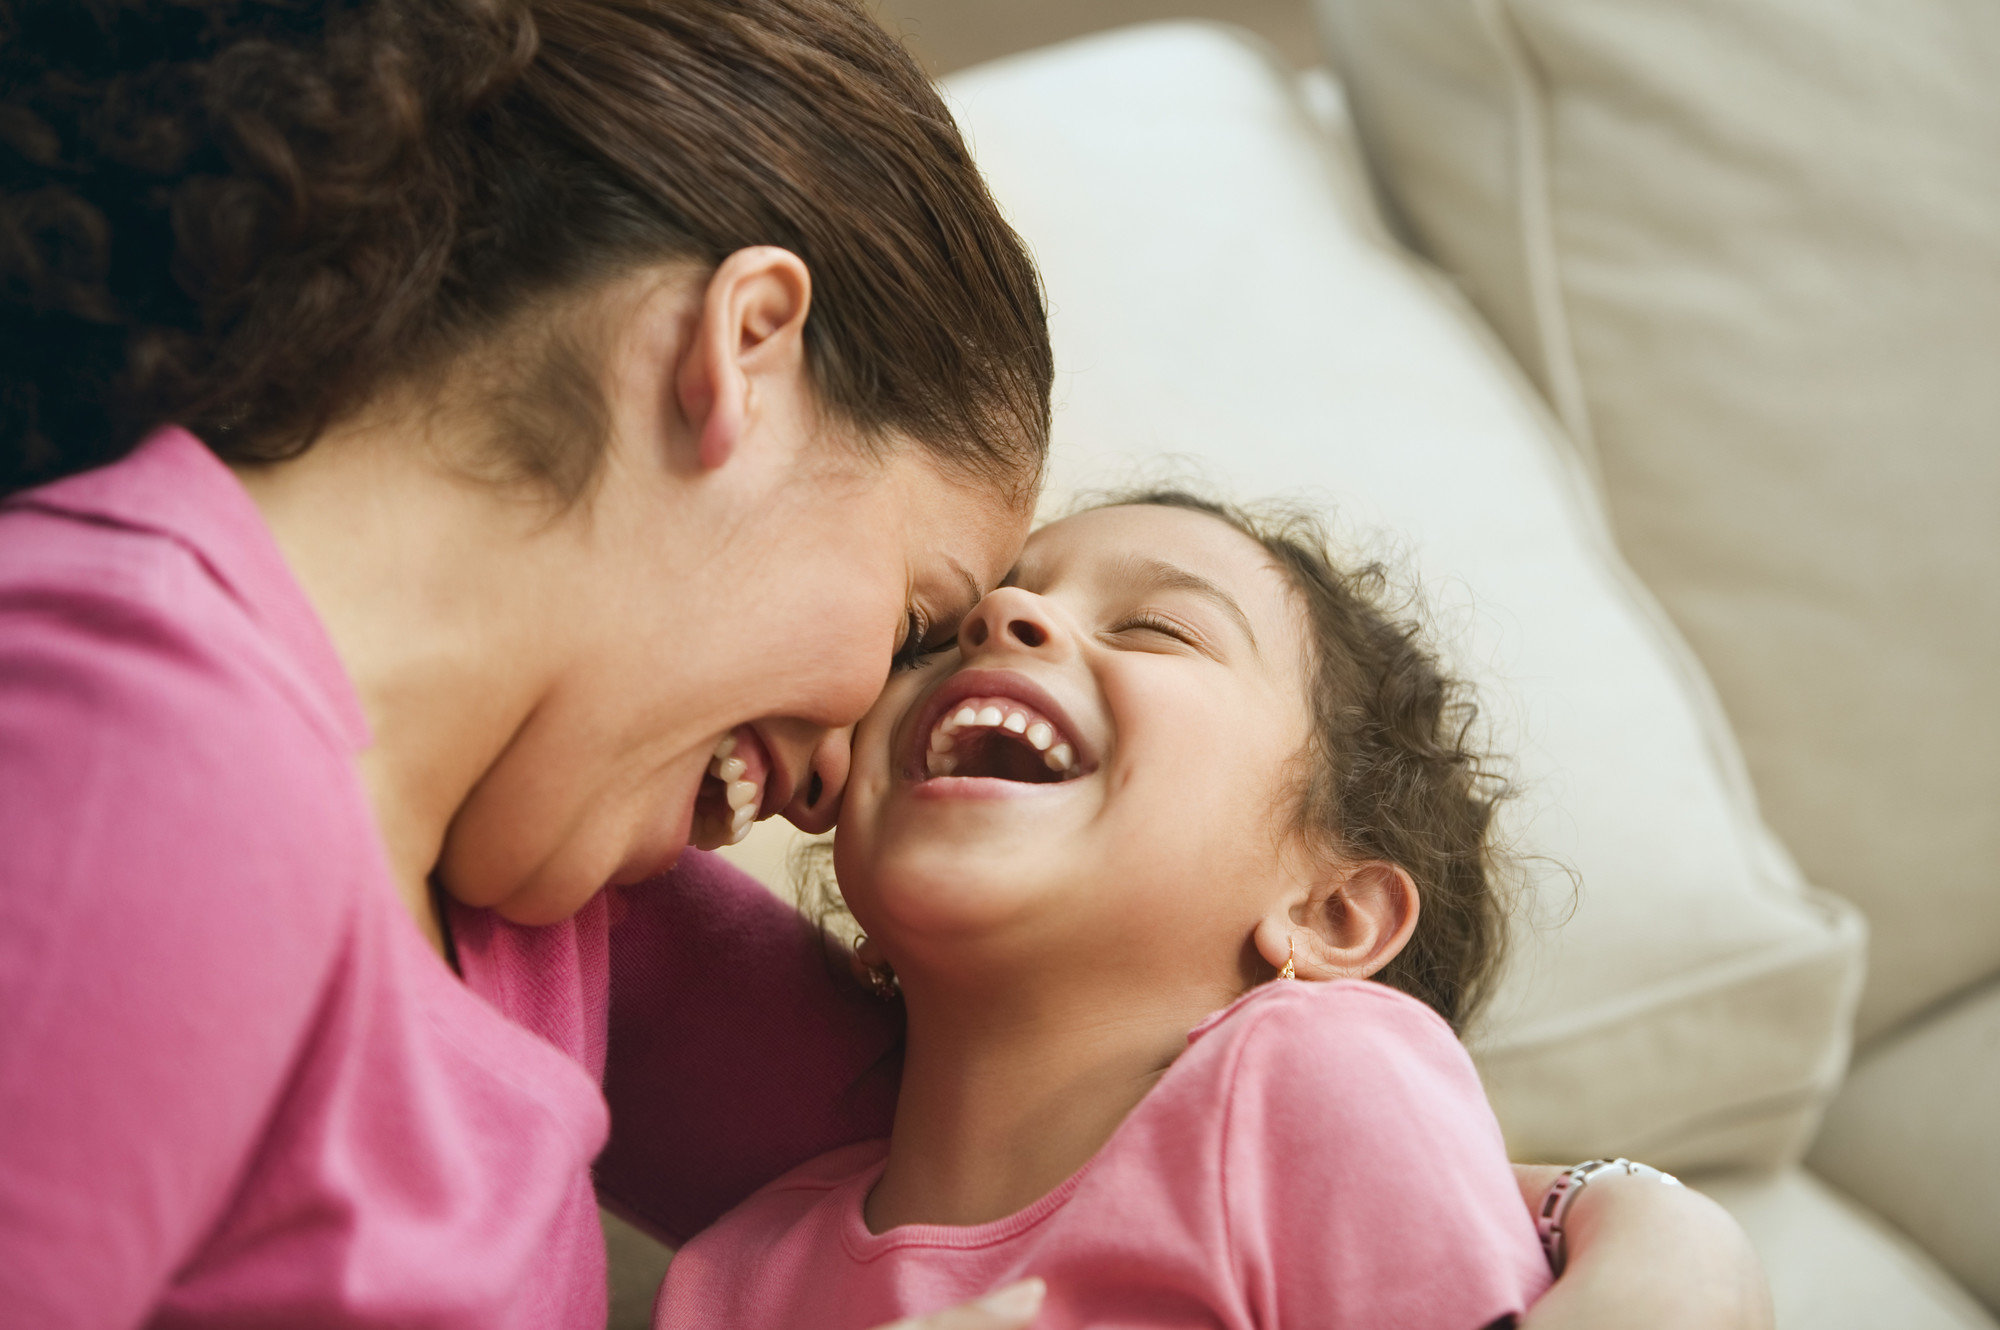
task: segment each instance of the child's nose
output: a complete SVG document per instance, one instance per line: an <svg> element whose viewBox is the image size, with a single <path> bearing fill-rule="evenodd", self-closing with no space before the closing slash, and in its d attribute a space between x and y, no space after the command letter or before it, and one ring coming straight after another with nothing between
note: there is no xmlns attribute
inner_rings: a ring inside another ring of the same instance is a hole
<svg viewBox="0 0 2000 1330"><path fill-rule="evenodd" d="M998 644L1017 644L1032 650L1042 647L1050 641L1053 630L1037 595L1014 588L1001 588L989 594L961 626L959 635L962 644L969 649L979 649L999 639Z"/></svg>

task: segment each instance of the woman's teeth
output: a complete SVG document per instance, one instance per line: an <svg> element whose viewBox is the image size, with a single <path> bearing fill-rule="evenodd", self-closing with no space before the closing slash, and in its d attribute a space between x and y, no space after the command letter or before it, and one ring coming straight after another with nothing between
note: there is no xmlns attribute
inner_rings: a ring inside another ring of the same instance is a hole
<svg viewBox="0 0 2000 1330"><path fill-rule="evenodd" d="M748 768L743 759L733 756L737 741L732 731L717 744L708 767L708 773L722 783L730 815L728 844L737 844L745 838L756 818L762 790L757 782L743 778Z"/></svg>
<svg viewBox="0 0 2000 1330"><path fill-rule="evenodd" d="M958 765L955 753L958 732L970 729L1000 730L1021 737L1042 756L1046 766L1066 779L1078 773L1073 747L1067 742L1059 742L1056 726L1029 708L1014 704L967 702L952 710L937 723L928 739L927 776L934 777L951 775Z"/></svg>

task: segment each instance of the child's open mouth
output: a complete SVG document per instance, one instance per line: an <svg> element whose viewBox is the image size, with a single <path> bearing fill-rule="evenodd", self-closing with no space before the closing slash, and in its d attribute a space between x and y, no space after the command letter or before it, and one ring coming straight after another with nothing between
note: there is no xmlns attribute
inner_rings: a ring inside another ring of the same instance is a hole
<svg viewBox="0 0 2000 1330"><path fill-rule="evenodd" d="M1002 781L1022 785L1060 784L1087 775L1091 764L1057 703L1029 679L1013 671L967 671L947 682L931 705L929 730L911 740L917 748L907 772L918 783L940 782L955 787L962 782Z"/></svg>
<svg viewBox="0 0 2000 1330"><path fill-rule="evenodd" d="M926 769L927 777L984 777L1028 783L1056 783L1081 774L1072 745L1063 739L1057 726L1032 707L1008 698L967 698L939 720L929 736Z"/></svg>

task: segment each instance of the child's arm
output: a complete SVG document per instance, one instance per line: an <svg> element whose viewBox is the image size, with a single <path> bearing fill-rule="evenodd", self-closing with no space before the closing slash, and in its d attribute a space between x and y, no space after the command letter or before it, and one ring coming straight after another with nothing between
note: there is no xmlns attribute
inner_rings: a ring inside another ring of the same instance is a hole
<svg viewBox="0 0 2000 1330"><path fill-rule="evenodd" d="M1562 1279L1522 1319L1523 1330L1565 1330L1614 1324L1634 1330L1770 1330L1774 1323L1770 1295L1760 1263L1740 1225L1712 1200L1689 1188L1664 1187L1648 1179L1607 1172L1596 1177L1575 1200L1565 1225L1568 1259ZM1515 1168L1524 1200L1534 1209L1560 1170L1553 1166L1523 1165Z"/></svg>

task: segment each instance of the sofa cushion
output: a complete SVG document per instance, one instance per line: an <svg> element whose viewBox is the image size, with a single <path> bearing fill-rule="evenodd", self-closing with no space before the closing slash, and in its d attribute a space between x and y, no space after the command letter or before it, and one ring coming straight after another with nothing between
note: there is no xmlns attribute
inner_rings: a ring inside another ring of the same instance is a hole
<svg viewBox="0 0 2000 1330"><path fill-rule="evenodd" d="M1913 1236L1995 1311L2000 1311L2000 1129L2000 982L1996 982L1876 1044L1857 1064L1833 1105L1809 1158L1812 1167Z"/></svg>
<svg viewBox="0 0 2000 1330"><path fill-rule="evenodd" d="M1724 1205L1747 1231L1769 1276L1778 1330L2000 1330L1998 1324L1921 1251L1877 1217L1802 1169L1789 1169L1773 1175L1742 1174L1689 1180Z"/></svg>
<svg viewBox="0 0 2000 1330"><path fill-rule="evenodd" d="M1812 0L1316 0L1376 177L1410 237L1462 284L1531 373L1601 474L1620 545L1704 660L1745 748L1766 814L1817 883L1860 903L1873 925L1863 1031L1871 1034L2000 968L2000 698L1990 664L2000 651L2000 79L2000 7L1984 0L1851 4Z"/></svg>
<svg viewBox="0 0 2000 1330"><path fill-rule="evenodd" d="M1502 749L1517 754L1524 790L1507 830L1539 855L1540 906L1475 1047L1513 1148L1523 1156L1643 1155L1676 1167L1795 1157L1841 1069L1862 939L1851 910L1809 891L1757 820L1732 741L1691 658L1612 550L1586 477L1555 439L1533 393L1451 290L1391 243L1376 220L1329 82L1305 94L1256 47L1222 29L1170 24L1091 39L965 73L946 85L992 187L1043 265L1059 362L1056 490L1132 480L1139 471L1202 469L1240 496L1303 495L1325 502L1356 549L1392 549L1433 589L1450 654L1483 685Z"/></svg>

